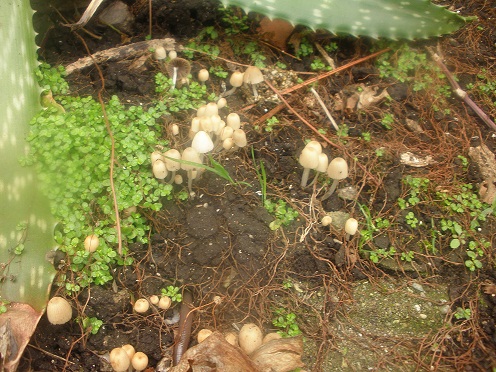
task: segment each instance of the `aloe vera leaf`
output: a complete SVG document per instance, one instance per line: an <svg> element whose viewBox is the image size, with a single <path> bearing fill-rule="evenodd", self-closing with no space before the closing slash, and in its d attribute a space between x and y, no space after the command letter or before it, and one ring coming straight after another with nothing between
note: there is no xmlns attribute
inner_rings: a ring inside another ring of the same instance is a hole
<svg viewBox="0 0 496 372"><path fill-rule="evenodd" d="M27 0L1 0L0 5L0 43L1 47L0 68L0 79L2 86L0 93L0 160L0 279L0 301L28 304L36 311L41 313L44 309L55 270L45 259L46 253L54 247L53 234L54 221L51 215L48 202L39 191L34 170L30 167L21 166L20 159L27 154L27 145L25 138L29 128L29 121L40 108L39 101L40 89L35 79L35 69L37 65L36 50L34 40L35 34L31 23L33 13ZM23 246L22 253L15 254L16 248L19 252Z"/></svg>
<svg viewBox="0 0 496 372"><path fill-rule="evenodd" d="M369 36L375 38L383 37L391 39L420 39L454 32L474 17L463 17L440 6L434 5L428 0L283 0L220 0L225 6L232 5L240 6L247 13L251 11L258 12L272 18L280 18L295 24L300 24L315 29L324 29L336 34L343 33L358 36Z"/></svg>

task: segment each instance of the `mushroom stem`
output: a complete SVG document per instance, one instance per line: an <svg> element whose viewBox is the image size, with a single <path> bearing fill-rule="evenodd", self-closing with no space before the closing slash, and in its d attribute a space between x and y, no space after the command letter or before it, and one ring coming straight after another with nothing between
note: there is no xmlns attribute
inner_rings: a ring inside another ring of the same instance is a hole
<svg viewBox="0 0 496 372"><path fill-rule="evenodd" d="M331 185L331 186L327 192L324 195L321 200L325 200L331 196L334 192L336 189L339 182L340 181L335 179Z"/></svg>
<svg viewBox="0 0 496 372"><path fill-rule="evenodd" d="M258 92L256 86L256 84L252 84L252 89L255 101L256 100L258 99Z"/></svg>
<svg viewBox="0 0 496 372"><path fill-rule="evenodd" d="M174 182L175 174L176 176L176 171L172 171L171 173L171 177L169 181L168 180L168 184L172 184Z"/></svg>
<svg viewBox="0 0 496 372"><path fill-rule="evenodd" d="M191 196L193 194L192 190L192 186L193 176L192 171L190 168L188 171L187 169L188 183L188 187L189 195Z"/></svg>
<svg viewBox="0 0 496 372"><path fill-rule="evenodd" d="M176 84L177 80L178 67L174 67L173 70L172 85L171 90L175 89Z"/></svg>
<svg viewBox="0 0 496 372"><path fill-rule="evenodd" d="M232 95L236 91L237 87L232 87L231 89L225 92L220 95L220 98L226 97Z"/></svg>
<svg viewBox="0 0 496 372"><path fill-rule="evenodd" d="M302 173L301 186L302 188L306 187L310 172L310 168L304 168L303 175Z"/></svg>

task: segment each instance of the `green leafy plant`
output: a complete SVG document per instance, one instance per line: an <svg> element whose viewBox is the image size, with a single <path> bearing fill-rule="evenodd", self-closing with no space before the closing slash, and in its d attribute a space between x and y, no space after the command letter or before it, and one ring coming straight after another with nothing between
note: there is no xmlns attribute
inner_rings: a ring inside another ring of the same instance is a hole
<svg viewBox="0 0 496 372"><path fill-rule="evenodd" d="M276 230L282 226L286 226L290 224L294 219L298 217L299 213L290 207L288 207L286 202L280 199L275 202L267 198L264 203L265 209L277 219L271 222L269 226L271 230Z"/></svg>
<svg viewBox="0 0 496 372"><path fill-rule="evenodd" d="M97 334L103 324L103 321L95 317L85 317L79 320L80 321L82 326L85 331L90 333L93 335Z"/></svg>
<svg viewBox="0 0 496 372"><path fill-rule="evenodd" d="M281 336L286 337L293 337L301 334L301 331L297 323L297 316L293 313L287 311L284 307L274 309L274 314L275 316L272 321L272 324L276 327L280 329L278 332Z"/></svg>
<svg viewBox="0 0 496 372"><path fill-rule="evenodd" d="M272 116L272 117L266 120L266 124L265 131L268 132L272 132L277 124L279 124L279 120L274 116Z"/></svg>
<svg viewBox="0 0 496 372"><path fill-rule="evenodd" d="M65 286L68 291L78 291L92 283L103 284L112 279L111 268L116 265L130 265L133 259L125 256L126 247L120 257L114 249L118 241L115 226L115 217L109 179L110 145L100 103L89 97L56 96L65 109L65 115L52 107L41 112L33 119L28 139L31 144L31 152L24 162L36 165L45 192L52 201L52 213L61 222L54 235L60 249L69 256L67 269L58 279L57 283ZM166 147L167 143L158 139L160 127L156 119L166 112L166 107L160 103L145 110L139 106L124 107L115 96L106 104L106 113L116 143L114 177L117 204L121 213L121 229L124 246L131 242L146 243L149 227L145 218L136 211L136 207L157 210L161 207L160 198L169 196L173 187L159 182L150 173L149 154L157 144ZM91 254L83 249L83 241L90 233L99 236L100 244L97 250Z"/></svg>
<svg viewBox="0 0 496 372"><path fill-rule="evenodd" d="M375 250L369 251L364 251L369 254L369 258L373 263L377 263L381 260L385 258L391 258L395 255L397 251L394 247L390 247L389 250L383 249L385 248L380 248Z"/></svg>
<svg viewBox="0 0 496 372"><path fill-rule="evenodd" d="M414 213L410 211L405 216L405 222L413 229L414 229L418 226L419 222Z"/></svg>
<svg viewBox="0 0 496 372"><path fill-rule="evenodd" d="M182 297L181 290L180 288L172 285L170 285L165 288L161 288L161 295L164 296L168 296L174 302L179 303L182 301Z"/></svg>
<svg viewBox="0 0 496 372"><path fill-rule="evenodd" d="M160 95L162 102L160 106L157 106L157 112L163 113L168 112L178 112L184 110L192 109L196 110L200 106L206 103L207 100L214 101L216 97L208 95L206 86L194 81L187 86L173 89L172 79L161 73L155 74L156 92Z"/></svg>
<svg viewBox="0 0 496 372"><path fill-rule="evenodd" d="M386 129L389 130L390 130L394 127L391 126L394 124L394 117L392 114L388 113L385 113L381 121L382 126Z"/></svg>
<svg viewBox="0 0 496 372"><path fill-rule="evenodd" d="M454 312L454 317L459 320L464 319L469 321L472 315L471 310L470 308L465 309L460 307L457 307L455 314Z"/></svg>
<svg viewBox="0 0 496 372"><path fill-rule="evenodd" d="M474 18L464 17L433 4L428 1L409 1L383 0L379 1L359 0L355 1L351 7L348 1L342 0L330 2L324 2L317 0L302 1L294 0L273 0L269 2L245 0L221 0L224 5L238 5L246 12L254 11L267 15L273 18L280 18L315 29L325 29L335 34L345 33L357 36L385 37L393 39L403 38L407 39L426 38L452 32L463 26L467 21Z"/></svg>

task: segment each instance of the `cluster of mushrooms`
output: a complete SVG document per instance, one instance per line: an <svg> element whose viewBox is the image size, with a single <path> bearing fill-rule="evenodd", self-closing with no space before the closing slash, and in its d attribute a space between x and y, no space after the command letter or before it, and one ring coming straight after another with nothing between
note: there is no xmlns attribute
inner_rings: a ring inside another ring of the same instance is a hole
<svg viewBox="0 0 496 372"><path fill-rule="evenodd" d="M316 181L320 173L326 173L333 181L327 192L323 196L320 200L325 200L331 196L337 188L339 181L348 177L348 165L345 159L338 157L334 158L329 162L328 156L322 152L322 147L320 143L316 141L310 141L303 149L299 157L299 163L302 165L304 169L301 181L301 187L306 187L311 170L315 170L316 174L312 183ZM348 239L357 232L358 226L358 221L353 218L348 218L345 224L346 239ZM327 215L322 218L321 222L323 226L329 226L332 222L332 218Z"/></svg>
<svg viewBox="0 0 496 372"><path fill-rule="evenodd" d="M281 338L282 336L275 332L269 333L264 336L262 330L254 323L243 324L239 332L240 333L230 332L225 333L224 336L227 342L234 346L239 346L247 355L251 354L261 346L272 340ZM197 339L198 343L201 343L211 335L213 331L206 329L202 329L198 332Z"/></svg>
<svg viewBox="0 0 496 372"><path fill-rule="evenodd" d="M172 303L172 299L167 296L162 296L160 297L156 295L151 295L148 299L144 298L141 298L136 301L134 305L134 311L141 314L146 313L149 309L151 304L163 310L167 310L171 307Z"/></svg>
<svg viewBox="0 0 496 372"><path fill-rule="evenodd" d="M137 372L145 370L148 365L148 357L145 353L141 352L136 352L135 348L131 344L128 344L112 349L109 355L109 361L112 367L115 372L128 372L137 371Z"/></svg>
<svg viewBox="0 0 496 372"><path fill-rule="evenodd" d="M348 177L348 164L343 158L339 157L334 158L329 162L328 156L322 152L322 147L320 143L316 141L310 141L303 149L299 157L299 163L303 166L304 170L301 181L301 187L306 187L311 169L316 171L314 183L320 173L326 173L333 181L329 189L323 196L321 200L325 200L333 194L337 187L339 181Z"/></svg>
<svg viewBox="0 0 496 372"><path fill-rule="evenodd" d="M182 152L176 149L170 149L163 153L157 150L151 154L151 161L153 174L158 179L165 180L171 172L169 183L173 182L177 184L182 184L183 180L181 175L175 173L181 169L187 172L188 189L191 196L193 196L192 187L192 181L199 177L204 168L201 167L205 154L223 151L230 151L247 146L246 134L241 128L241 121L238 113L229 113L223 120L219 114L219 109L225 107L226 102L225 98L221 98L216 102L211 102L198 108L196 115L191 121L189 136L191 140L190 146L185 148ZM180 131L176 124L172 126L172 133L177 135Z"/></svg>

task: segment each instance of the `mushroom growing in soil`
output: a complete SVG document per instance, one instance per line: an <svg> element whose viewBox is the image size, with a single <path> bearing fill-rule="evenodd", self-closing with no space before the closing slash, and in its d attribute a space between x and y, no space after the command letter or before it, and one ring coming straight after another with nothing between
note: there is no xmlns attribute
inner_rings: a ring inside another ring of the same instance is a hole
<svg viewBox="0 0 496 372"><path fill-rule="evenodd" d="M55 296L49 301L46 309L47 317L50 323L54 325L58 325L67 323L72 317L72 310L71 306L67 300L61 297Z"/></svg>
<svg viewBox="0 0 496 372"><path fill-rule="evenodd" d="M334 192L340 180L344 179L348 177L348 166L346 161L342 158L338 157L333 159L330 163L328 167L327 172L328 176L334 180L329 189L324 195L321 200L325 200L331 196Z"/></svg>
<svg viewBox="0 0 496 372"><path fill-rule="evenodd" d="M346 221L345 225L346 239L349 240L351 236L356 234L358 227L358 221L354 218L350 218Z"/></svg>
<svg viewBox="0 0 496 372"><path fill-rule="evenodd" d="M120 348L114 348L110 353L110 362L112 367L115 372L124 372L128 371L129 368L131 363L130 359L127 353L123 348L119 347Z"/></svg>
<svg viewBox="0 0 496 372"><path fill-rule="evenodd" d="M201 69L198 73L198 80L202 83L200 84L205 85L205 83L209 78L209 74L208 70L204 69Z"/></svg>
<svg viewBox="0 0 496 372"><path fill-rule="evenodd" d="M256 100L258 97L258 92L256 86L260 83L264 81L264 79L263 75L261 71L258 67L254 66L249 66L244 73L243 82L251 85L254 97Z"/></svg>
<svg viewBox="0 0 496 372"><path fill-rule="evenodd" d="M179 80L179 86L185 83L188 83L188 76L191 70L191 66L190 62L182 58L175 58L170 60L166 67L167 72L172 79L172 88L173 90Z"/></svg>
<svg viewBox="0 0 496 372"><path fill-rule="evenodd" d="M221 97L224 97L232 95L236 90L239 87L243 84L243 73L238 71L235 71L231 76L229 81L232 88L221 95Z"/></svg>
<svg viewBox="0 0 496 372"><path fill-rule="evenodd" d="M149 308L149 304L148 300L144 298L141 298L137 300L134 305L134 310L138 313L143 313L147 312Z"/></svg>
<svg viewBox="0 0 496 372"><path fill-rule="evenodd" d="M181 164L173 159L179 160L181 159L181 155L179 151L175 149L170 149L164 153L165 164L168 171L172 172L171 177L171 183L173 179L174 179L176 171L180 170L181 168Z"/></svg>
<svg viewBox="0 0 496 372"><path fill-rule="evenodd" d="M202 163L200 155L195 149L191 147L187 147L183 152L181 158L182 161L186 161L196 163ZM187 172L188 178L188 188L190 195L195 195L192 191L192 186L193 176L192 171L196 169L196 166L191 164L181 163L181 168Z"/></svg>
<svg viewBox="0 0 496 372"><path fill-rule="evenodd" d="M303 166L304 170L302 176L301 183L301 187L306 187L311 168L314 169L319 165L319 156L320 152L315 148L307 145L302 151L299 158L299 163Z"/></svg>
<svg viewBox="0 0 496 372"><path fill-rule="evenodd" d="M138 372L145 370L148 364L148 358L146 354L142 352L136 352L132 358L131 362L134 369Z"/></svg>

